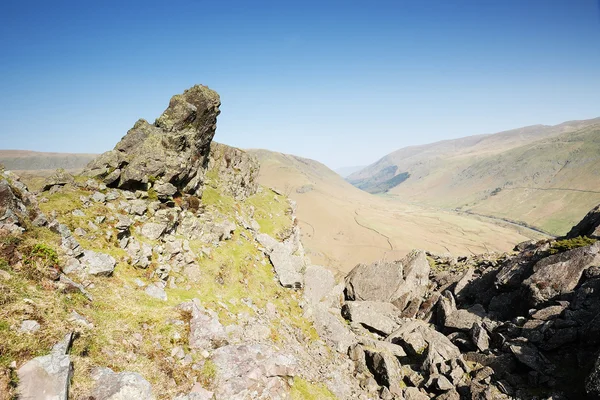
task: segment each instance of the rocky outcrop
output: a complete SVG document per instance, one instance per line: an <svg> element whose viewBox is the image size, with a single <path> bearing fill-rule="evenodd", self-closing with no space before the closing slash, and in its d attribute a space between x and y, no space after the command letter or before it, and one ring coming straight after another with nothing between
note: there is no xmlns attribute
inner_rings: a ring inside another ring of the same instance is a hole
<svg viewBox="0 0 600 400"><path fill-rule="evenodd" d="M392 262L377 262L370 265L359 264L346 276L346 296L349 300L378 301L394 303L401 311L411 312L409 308L417 310L425 293L430 267L424 251L415 251L406 256L403 260Z"/></svg>
<svg viewBox="0 0 600 400"><path fill-rule="evenodd" d="M258 234L255 239L261 244L264 254L268 256L273 266L281 285L288 288L302 288L304 279L303 274L306 268L306 259L300 237L299 228L295 226L290 237L280 243L266 234Z"/></svg>
<svg viewBox="0 0 600 400"><path fill-rule="evenodd" d="M108 186L126 189L149 189L153 186L160 188L171 188L166 184L171 184L182 193L201 195L205 171L209 161L210 145L216 130L216 121L219 114L220 99L217 93L204 86L198 85L187 90L182 94L173 96L168 107L153 125L144 120L138 120L112 151L103 154L89 164L83 173L89 176L102 178Z"/></svg>
<svg viewBox="0 0 600 400"><path fill-rule="evenodd" d="M581 236L585 236L600 239L600 205L598 205L587 214L582 220L570 230L566 237L569 239L574 238Z"/></svg>
<svg viewBox="0 0 600 400"><path fill-rule="evenodd" d="M256 158L242 150L219 143L212 142L210 146L210 154L208 166L209 174L212 173L216 175L223 191L238 200L244 199L256 193L258 189L258 175L260 167Z"/></svg>
<svg viewBox="0 0 600 400"><path fill-rule="evenodd" d="M2 172L0 175L0 233L19 234L25 231L23 227L26 221L33 222L34 225L41 226L47 223L45 216L40 213L35 196L30 193L25 185L19 181L19 177L10 172Z"/></svg>

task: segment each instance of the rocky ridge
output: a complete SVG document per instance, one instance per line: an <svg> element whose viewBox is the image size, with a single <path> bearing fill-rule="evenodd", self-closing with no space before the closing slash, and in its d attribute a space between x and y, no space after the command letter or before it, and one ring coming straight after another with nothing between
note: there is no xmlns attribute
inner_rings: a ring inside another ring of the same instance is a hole
<svg viewBox="0 0 600 400"><path fill-rule="evenodd" d="M359 265L340 282L326 267L312 265L302 246L293 202L257 184L258 163L242 151L212 142L218 110L218 95L205 87L195 87L172 99L167 111L152 125L140 120L116 147L88 165L86 176L73 177L62 171L49 178L42 193L35 195L12 173L4 172L0 178L0 339L0 387L11 396L60 399L305 399L575 399L600 397L598 297L600 277L600 245L594 238L598 225L596 208L565 238L518 244L513 253L455 257L413 251L402 260Z"/></svg>
<svg viewBox="0 0 600 400"><path fill-rule="evenodd" d="M58 399L199 399L356 398L368 398L353 377L353 363L343 354L331 350L319 337L299 306L307 303L297 290L305 285L305 271L330 273L322 267L311 266L303 251L292 205L282 196L257 184L258 162L242 151L211 142L218 98L204 87L195 87L172 99L169 107L153 126L139 121L114 149L90 163L85 175L73 177L61 170L49 178L37 197L14 175L5 172L1 181L0 303L3 323L0 327L2 361L1 387L11 395ZM340 286L330 305L341 304L342 292Z"/></svg>

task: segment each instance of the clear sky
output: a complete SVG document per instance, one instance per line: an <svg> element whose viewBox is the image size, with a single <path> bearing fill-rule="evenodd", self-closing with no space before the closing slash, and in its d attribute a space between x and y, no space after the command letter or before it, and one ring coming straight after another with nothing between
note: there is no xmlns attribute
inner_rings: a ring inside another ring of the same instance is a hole
<svg viewBox="0 0 600 400"><path fill-rule="evenodd" d="M333 168L367 164L400 147L468 135L493 132L538 123L551 124L600 116L600 8L597 0L351 1L172 0L114 1L49 1L3 0L0 5L0 148L71 152L101 152L112 148L139 117L152 121L166 108L170 97L199 82L220 92L222 104L215 140L243 148L264 148L314 158Z"/></svg>

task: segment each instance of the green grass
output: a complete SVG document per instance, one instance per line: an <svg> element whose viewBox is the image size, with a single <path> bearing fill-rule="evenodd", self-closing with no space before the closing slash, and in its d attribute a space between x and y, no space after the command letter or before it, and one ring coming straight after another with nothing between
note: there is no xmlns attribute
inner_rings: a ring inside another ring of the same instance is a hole
<svg viewBox="0 0 600 400"><path fill-rule="evenodd" d="M294 381L291 390L291 400L335 400L338 398L330 392L324 385L317 383L312 383L305 380L299 377L294 377Z"/></svg>
<svg viewBox="0 0 600 400"><path fill-rule="evenodd" d="M582 247L589 246L595 243L597 240L586 237L581 236L571 239L566 239L553 242L549 251L550 254L555 254Z"/></svg>
<svg viewBox="0 0 600 400"><path fill-rule="evenodd" d="M292 224L289 215L289 206L285 197L278 195L271 190L265 188L262 192L248 198L244 203L255 208L254 219L259 223L261 232L276 238L283 234L291 228Z"/></svg>
<svg viewBox="0 0 600 400"><path fill-rule="evenodd" d="M103 252L116 258L118 262L112 277L86 277L91 285L88 290L94 299L92 303L78 292L62 291L44 273L63 261L55 250L60 248L60 236L46 228L32 228L19 238L6 237L0 239L0 249L14 245L31 263L24 263L19 271L11 267L0 251L0 268L9 272L10 281L0 280L0 372L7 372L11 362L16 361L18 365L34 357L48 353L54 344L71 331L79 332L71 353L75 371L71 392L74 398L86 396L93 382L89 378L90 371L97 366L105 366L117 371L138 372L150 381L158 398L169 398L192 387L194 379L209 385L215 380L216 368L207 360L200 371L169 361L171 350L177 346L187 347L187 326L170 323L174 320L186 321L189 317L175 306L197 297L206 308L216 311L222 324L226 326L238 322L236 314L255 312L240 300L249 297L257 307L264 308L268 302L274 304L280 316L271 327L271 338L276 344L286 339L279 336L280 327L291 327L300 340L317 340L318 336L312 324L302 316L299 293L281 287L276 279L271 265L248 233L242 235L243 230L239 225L231 239L211 248L210 256L201 255L200 248L210 245L192 241L189 245L198 256L201 278L197 283L183 282L175 288L165 288L169 300L163 301L148 296L134 282L137 278L149 283L153 267L143 270L132 267L126 261L126 253L118 247L115 235L107 239L104 232L114 224L109 217L120 213L97 203L84 209L79 196L89 196L89 191L68 187L57 193L40 195L48 201L39 203L46 214L56 210L57 219L73 230L80 227L88 231L88 236L77 239L84 248ZM234 220L236 213L247 216L252 206L263 230L275 236L291 227L287 200L267 190L244 202L238 202L214 188L206 187L202 201L210 213ZM300 380L293 390L297 398L334 398L322 387ZM33 319L41 323L41 330L31 335L18 333L19 324L26 319ZM68 319L74 310L95 326L90 330ZM97 232L90 230L87 224L100 215L108 217ZM86 216L76 218L71 212L76 209L82 210ZM172 276L182 278L173 272Z"/></svg>

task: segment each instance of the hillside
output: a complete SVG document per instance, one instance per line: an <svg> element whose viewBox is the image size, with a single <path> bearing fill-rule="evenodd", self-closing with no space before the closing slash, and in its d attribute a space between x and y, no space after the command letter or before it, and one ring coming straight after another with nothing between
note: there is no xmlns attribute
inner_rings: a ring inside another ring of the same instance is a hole
<svg viewBox="0 0 600 400"><path fill-rule="evenodd" d="M359 188L374 193L384 192L404 201L444 208L457 208L463 211L523 222L553 234L562 235L593 206L600 201L600 182L596 173L600 160L598 142L600 135L600 119L573 121L554 126L533 126L491 135L480 135L401 149L386 156L374 164L348 177L348 181Z"/></svg>
<svg viewBox="0 0 600 400"><path fill-rule="evenodd" d="M261 165L259 182L268 187L273 187L297 202L297 214L303 237L303 242L313 262L346 272L359 262L369 262L380 259L398 259L414 248L427 248L438 253L449 252L456 254L477 253L488 251L508 251L518 242L543 235L524 228L505 223L463 215L454 212L422 207L403 203L399 201L371 195L355 188L321 163L299 157L263 150L247 150L257 157Z"/></svg>
<svg viewBox="0 0 600 400"><path fill-rule="evenodd" d="M54 170L60 168L67 170L74 170L81 169L97 156L94 154L72 153L60 153L40 152L20 150L0 150L0 164L3 164L7 169L15 171L46 170Z"/></svg>

